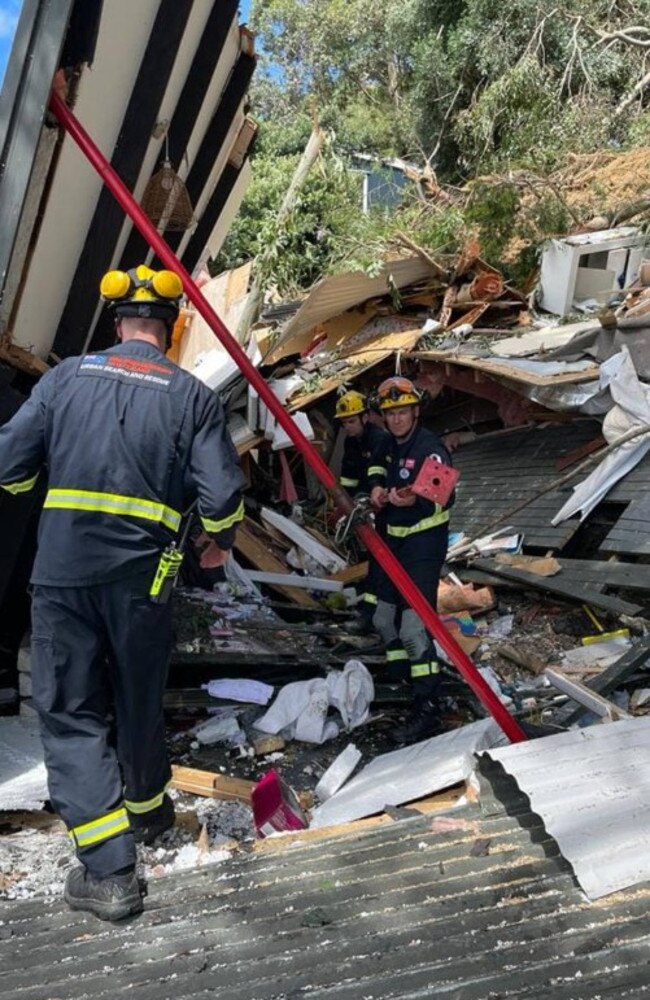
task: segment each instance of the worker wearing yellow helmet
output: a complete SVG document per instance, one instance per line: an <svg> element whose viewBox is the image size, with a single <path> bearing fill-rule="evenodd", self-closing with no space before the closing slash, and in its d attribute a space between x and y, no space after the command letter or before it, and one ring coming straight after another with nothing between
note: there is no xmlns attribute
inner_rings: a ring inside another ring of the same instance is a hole
<svg viewBox="0 0 650 1000"><path fill-rule="evenodd" d="M407 490L415 480L425 459L431 456L451 466L450 455L442 441L419 423L422 394L410 379L397 375L383 381L376 391L376 401L391 437L386 483L372 488L371 501L385 518L385 542L427 599L435 606L440 575L447 551L449 510ZM413 708L405 723L391 733L397 743L410 743L430 737L440 730L439 701L440 668L434 644L416 613L407 605L388 576L380 570L377 587L378 601L373 624L385 642L387 665L391 671L401 670L404 679L410 681L413 697Z"/></svg>
<svg viewBox="0 0 650 1000"><path fill-rule="evenodd" d="M69 870L64 893L69 906L116 921L142 911L142 894L135 870L135 841L149 843L174 823L174 806L166 792L172 775L166 751L162 700L172 640L170 592L187 523L183 513L194 505L221 561L225 561L244 511L240 491L244 482L219 399L210 389L165 357L165 344L179 308L182 284L178 274L139 266L127 271L112 271L103 277L100 291L116 317L117 346L64 360L42 378L13 419L0 428L0 486L13 495L31 490L44 464L48 470L48 490L40 520L39 545L32 576L32 680L34 705L39 714L52 804L65 823L81 865ZM112 740L110 717L115 719L116 741Z"/></svg>
<svg viewBox="0 0 650 1000"><path fill-rule="evenodd" d="M113 313L118 324L120 319L137 317L141 320L157 320L163 323L169 337L179 313L179 304L183 291L182 281L175 272L168 270L155 271L145 265L140 265L128 271L113 270L106 273L100 283L100 294Z"/></svg>
<svg viewBox="0 0 650 1000"><path fill-rule="evenodd" d="M336 403L335 416L346 434L339 483L355 496L364 495L368 496L374 487L385 485L387 472L386 459L390 445L390 438L386 431L370 418L367 397L355 390L350 390L339 396ZM359 631L364 633L372 630L372 622L377 602L376 589L377 567L373 557L369 555L369 570L360 607Z"/></svg>

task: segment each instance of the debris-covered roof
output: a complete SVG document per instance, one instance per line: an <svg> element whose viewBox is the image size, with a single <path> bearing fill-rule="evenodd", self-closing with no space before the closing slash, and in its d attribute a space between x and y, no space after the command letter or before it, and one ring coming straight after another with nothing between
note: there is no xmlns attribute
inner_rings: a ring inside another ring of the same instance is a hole
<svg viewBox="0 0 650 1000"><path fill-rule="evenodd" d="M496 788L506 806L493 800L489 816L473 806L435 817L407 817L372 830L289 844L282 850L237 856L221 865L165 877L152 884L141 919L111 927L66 909L57 898L0 904L0 950L4 995L27 1000L69 1000L73 997L112 998L134 990L142 1000L213 997L231 1000L274 1000L305 995L350 1000L367 997L452 995L467 1000L496 997L592 1000L605 988L615 996L642 996L650 953L646 927L650 892L646 884L590 905L554 842L520 796L502 782Z"/></svg>

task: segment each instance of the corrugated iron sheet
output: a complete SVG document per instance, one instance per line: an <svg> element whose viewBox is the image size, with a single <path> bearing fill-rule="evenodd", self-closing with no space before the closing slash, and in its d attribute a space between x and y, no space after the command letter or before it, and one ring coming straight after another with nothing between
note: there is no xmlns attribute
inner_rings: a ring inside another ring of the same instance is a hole
<svg viewBox="0 0 650 1000"><path fill-rule="evenodd" d="M415 257L391 262L384 265L377 277L371 278L361 271L324 278L316 284L295 315L287 324L274 350L281 345L288 345L292 339L321 323L371 298L388 294L393 286L400 288L428 277L432 274L431 267L419 257Z"/></svg>
<svg viewBox="0 0 650 1000"><path fill-rule="evenodd" d="M500 762L530 800L532 810L543 818L547 830L556 840L563 854L570 862L581 885L591 900L650 879L650 718L637 718L568 732L487 752L492 759Z"/></svg>
<svg viewBox="0 0 650 1000"><path fill-rule="evenodd" d="M225 863L153 881L143 917L114 927L69 911L58 898L6 903L0 906L0 981L2 996L14 1000L104 1000L133 996L140 1000L291 1000L368 1000L448 998L452 1000L585 1000L646 997L650 942L647 918L650 888L640 888L594 904L588 903L539 819L510 799L507 814L483 816L476 806L446 817L408 819L361 833L357 831L305 844L290 842L286 850L236 857Z"/></svg>

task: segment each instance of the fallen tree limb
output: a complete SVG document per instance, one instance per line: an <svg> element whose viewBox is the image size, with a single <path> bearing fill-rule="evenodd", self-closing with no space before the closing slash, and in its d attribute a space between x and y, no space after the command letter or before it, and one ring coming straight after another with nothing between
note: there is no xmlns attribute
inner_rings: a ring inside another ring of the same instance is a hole
<svg viewBox="0 0 650 1000"><path fill-rule="evenodd" d="M635 86L620 102L614 111L614 115L618 116L650 85L650 71L648 71Z"/></svg>

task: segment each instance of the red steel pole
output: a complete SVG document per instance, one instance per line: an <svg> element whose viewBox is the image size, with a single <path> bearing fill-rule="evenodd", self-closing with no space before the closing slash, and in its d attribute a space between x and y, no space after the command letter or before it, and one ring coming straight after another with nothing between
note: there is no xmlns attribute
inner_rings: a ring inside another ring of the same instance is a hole
<svg viewBox="0 0 650 1000"><path fill-rule="evenodd" d="M326 489L332 493L338 506L348 512L353 508L349 496L338 484L331 470L296 425L263 378L197 287L190 275L168 246L109 163L72 112L57 94L51 93L50 109L84 154L123 209L166 267L177 272L181 277L186 295L212 330ZM482 703L512 742L525 741L527 737L480 674L471 660L445 628L437 614L380 537L368 524L357 527L357 534L389 575L404 598L417 614Z"/></svg>

